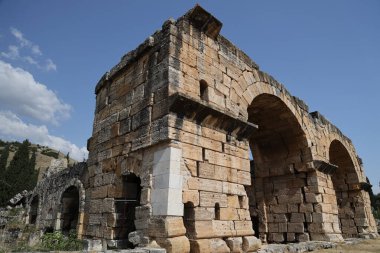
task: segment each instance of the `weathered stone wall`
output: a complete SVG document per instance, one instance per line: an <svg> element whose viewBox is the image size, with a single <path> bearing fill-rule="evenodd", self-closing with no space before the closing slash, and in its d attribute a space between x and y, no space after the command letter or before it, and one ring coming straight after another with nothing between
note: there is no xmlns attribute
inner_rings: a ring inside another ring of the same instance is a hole
<svg viewBox="0 0 380 253"><path fill-rule="evenodd" d="M143 246L156 242L170 252L201 252L221 250L250 251L258 247L253 228L264 242L285 242L315 240L341 240L343 236L367 236L376 234L376 226L371 212L362 165L350 140L317 112L309 113L307 105L301 100L291 95L282 84L261 70L248 56L219 34L222 23L198 6L179 19L165 21L161 30L152 35L140 46L123 57L121 62L103 76L96 87L96 106L93 134L88 143L89 188L86 193L85 237L103 240L109 248L137 245ZM250 150L254 158L251 162ZM131 221L132 226L124 225Z"/></svg>
<svg viewBox="0 0 380 253"><path fill-rule="evenodd" d="M70 187L77 190L78 194L75 199L78 203L78 207L72 215L76 215L76 220L71 228L77 232L79 238L81 238L83 233L83 225L85 198L85 188L87 188L86 181L87 167L86 163L80 163L60 171L40 181L31 193L27 203L26 222L28 224L35 224L37 230L48 231L58 231L62 230L62 226L65 219L64 215L67 208L65 208L65 193Z"/></svg>

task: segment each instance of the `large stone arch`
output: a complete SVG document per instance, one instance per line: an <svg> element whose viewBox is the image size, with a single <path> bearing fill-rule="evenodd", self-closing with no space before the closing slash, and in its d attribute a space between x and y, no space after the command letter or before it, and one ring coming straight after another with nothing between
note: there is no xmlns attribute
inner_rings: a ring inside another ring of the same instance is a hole
<svg viewBox="0 0 380 253"><path fill-rule="evenodd" d="M276 85L272 85L265 81L255 81L246 85L241 97L242 101L246 101L246 105L244 102L245 110L251 105L253 100L258 96L264 94L276 96L280 100L281 100L292 113L299 125L305 133L306 140L308 141L309 146L311 145L314 135L310 128L310 120L307 105L297 98L292 96L285 88L282 84L276 83ZM261 80L259 76L262 72L254 70L252 72L252 76L256 76L257 80ZM265 79L262 76L261 79Z"/></svg>
<svg viewBox="0 0 380 253"><path fill-rule="evenodd" d="M259 221L258 231L262 239L271 242L281 242L304 241L309 240L308 225L311 221L311 217L303 215L307 211L312 212L313 206L308 203L305 190L310 182L314 181L316 174L308 165L313 161L309 145L310 141L304 130L307 126L303 122L301 110L288 100L285 95L280 95L274 90L269 89L266 83L259 83L268 88L250 88L250 103L247 110L248 114L248 121L258 125L258 129L249 140L253 155L252 170L252 187L246 187L250 200L252 220Z"/></svg>

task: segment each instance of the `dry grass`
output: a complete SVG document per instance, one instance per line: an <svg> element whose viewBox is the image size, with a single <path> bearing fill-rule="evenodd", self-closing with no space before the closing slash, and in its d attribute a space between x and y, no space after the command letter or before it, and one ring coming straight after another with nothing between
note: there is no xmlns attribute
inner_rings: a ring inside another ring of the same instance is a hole
<svg viewBox="0 0 380 253"><path fill-rule="evenodd" d="M376 238L378 239L366 240L365 240L359 243L351 245L342 244L337 246L338 247L334 249L330 249L314 251L316 253L379 253L380 251L380 238Z"/></svg>

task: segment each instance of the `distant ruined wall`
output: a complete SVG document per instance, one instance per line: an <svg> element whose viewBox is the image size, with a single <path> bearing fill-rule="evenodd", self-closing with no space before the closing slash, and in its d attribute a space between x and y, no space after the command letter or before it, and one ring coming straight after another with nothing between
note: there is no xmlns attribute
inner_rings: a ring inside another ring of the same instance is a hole
<svg viewBox="0 0 380 253"><path fill-rule="evenodd" d="M375 236L377 231L370 207L368 188L362 165L350 140L318 112L309 113L307 105L301 100L291 95L282 84L261 70L248 56L219 34L221 22L197 5L177 21L169 20L164 23L161 30L151 36L135 50L125 55L118 64L103 76L96 87L96 109L92 136L89 140L88 179L84 217L84 237L103 241L108 248L142 246L150 245L155 241L170 252L203 252L219 250L249 252L257 249L261 245L254 235L267 242L289 242L315 240L340 240L344 237L357 236ZM251 162L250 150L254 158Z"/></svg>
<svg viewBox="0 0 380 253"><path fill-rule="evenodd" d="M86 174L87 167L86 163L80 163L51 175L40 181L30 195L27 204L27 211L26 224L35 224L37 228L45 232L61 231L65 229L64 225L69 230L76 231L80 239L82 237L83 229L84 208L85 200L85 188L87 188L86 181ZM73 224L65 224L65 221L71 221Z"/></svg>

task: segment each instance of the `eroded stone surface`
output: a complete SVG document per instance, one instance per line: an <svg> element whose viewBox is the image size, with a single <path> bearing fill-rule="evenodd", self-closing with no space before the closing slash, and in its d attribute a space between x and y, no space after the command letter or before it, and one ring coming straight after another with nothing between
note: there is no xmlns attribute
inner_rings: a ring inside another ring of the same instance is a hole
<svg viewBox="0 0 380 253"><path fill-rule="evenodd" d="M201 7L197 6L177 20L169 20L155 33L136 49L123 56L120 62L102 77L96 86L96 107L92 135L88 142L89 157L86 170L74 186L80 193L80 205L76 226L80 235L90 240L101 241L103 247L113 248L137 246L142 247L155 243L169 252L237 252L258 250L261 242L278 243L303 242L311 240L340 241L345 237L376 236L377 230L375 221L372 215L363 166L351 141L318 112L309 112L308 107L302 100L291 95L282 84L260 69L248 56L220 34L222 23ZM55 181L61 195L46 187L41 197L44 201L36 215L36 222L41 229L51 225L59 231L65 223L61 209L66 205L71 205L75 190L67 192L67 204L62 199L67 182L57 177ZM294 246L271 246L268 248L285 247L290 252L317 247L315 243L301 243Z"/></svg>

